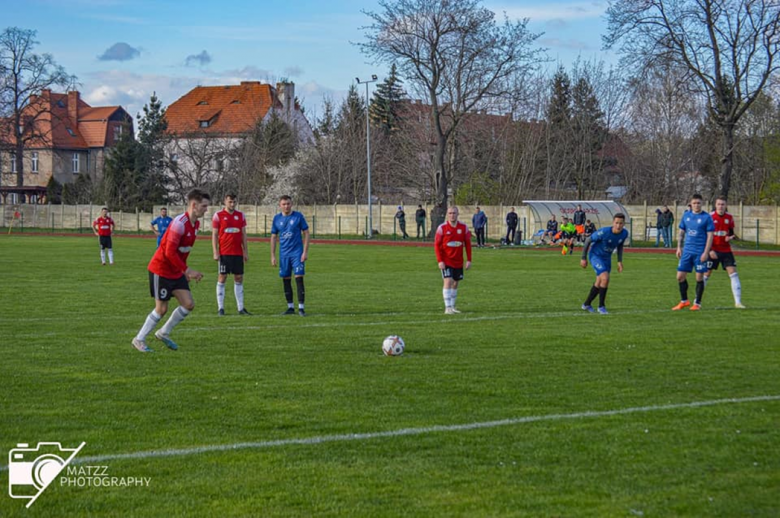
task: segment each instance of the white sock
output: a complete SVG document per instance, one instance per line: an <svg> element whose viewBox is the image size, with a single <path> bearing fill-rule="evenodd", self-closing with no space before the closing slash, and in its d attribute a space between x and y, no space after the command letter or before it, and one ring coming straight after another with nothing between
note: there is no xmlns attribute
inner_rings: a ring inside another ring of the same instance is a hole
<svg viewBox="0 0 780 518"><path fill-rule="evenodd" d="M111 249L108 250L108 255L110 264L113 264L114 262L113 250Z"/></svg>
<svg viewBox="0 0 780 518"><path fill-rule="evenodd" d="M706 288L709 279L709 275L705 275L704 277L703 275L703 281Z"/></svg>
<svg viewBox="0 0 780 518"><path fill-rule="evenodd" d="M299 310L303 310L304 309L304 305L303 303L299 303L298 306Z"/></svg>
<svg viewBox="0 0 780 518"><path fill-rule="evenodd" d="M169 335L173 328L181 322L190 312L186 309L180 306L179 305L173 312L166 323L162 327L160 330L160 334Z"/></svg>
<svg viewBox="0 0 780 518"><path fill-rule="evenodd" d="M218 306L218 309L224 309L225 288L225 284L217 282L216 287L216 294Z"/></svg>
<svg viewBox="0 0 780 518"><path fill-rule="evenodd" d="M457 289L451 289L450 292L451 306L454 307L455 307L456 303L457 293Z"/></svg>
<svg viewBox="0 0 780 518"><path fill-rule="evenodd" d="M450 291L452 291L449 289L442 289L445 306L445 308L447 308L451 307Z"/></svg>
<svg viewBox="0 0 780 518"><path fill-rule="evenodd" d="M162 318L156 311L157 310L153 310L147 317L142 327L139 331L136 337L139 340L143 341L148 334L153 330Z"/></svg>
<svg viewBox="0 0 780 518"><path fill-rule="evenodd" d="M243 284L238 283L234 283L234 292L237 304L238 312L242 311L244 308L244 293ZM224 295L224 289L223 290L223 297ZM224 288L224 283L222 287Z"/></svg>
<svg viewBox="0 0 780 518"><path fill-rule="evenodd" d="M733 274L729 275L731 282L731 286L735 304L741 304L741 283L739 279L738 272L734 272Z"/></svg>
<svg viewBox="0 0 780 518"><path fill-rule="evenodd" d="M106 260L105 256L105 252L102 248L100 251L101 262L105 264L105 260Z"/></svg>

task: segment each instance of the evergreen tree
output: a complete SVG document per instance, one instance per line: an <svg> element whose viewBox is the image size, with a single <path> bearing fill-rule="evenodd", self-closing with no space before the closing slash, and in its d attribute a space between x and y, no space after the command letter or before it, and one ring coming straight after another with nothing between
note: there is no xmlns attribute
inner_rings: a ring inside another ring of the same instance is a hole
<svg viewBox="0 0 780 518"><path fill-rule="evenodd" d="M577 82L571 92L571 107L573 146L575 164L574 175L577 186L579 199L586 197L586 191L606 186L598 185L599 175L602 169L598 151L603 147L607 134L604 124L604 115L600 108L592 86L586 78L582 77Z"/></svg>
<svg viewBox="0 0 780 518"><path fill-rule="evenodd" d="M323 102L323 108L324 112L322 118L319 119L316 130L316 135L318 138L330 135L334 131L336 123L335 120L335 111L333 103L330 98L325 98Z"/></svg>
<svg viewBox="0 0 780 518"><path fill-rule="evenodd" d="M48 203L55 204L62 204L62 198L63 186L52 175L47 183L46 190L46 198Z"/></svg>
<svg viewBox="0 0 780 518"><path fill-rule="evenodd" d="M358 93L356 87L353 83L348 90L348 94L340 109L338 119L337 126L341 131L347 127L354 127L361 124L362 120L364 125L365 112L364 102Z"/></svg>
<svg viewBox="0 0 780 518"><path fill-rule="evenodd" d="M145 209L149 209L156 203L165 203L167 199L167 188L165 148L169 138L166 134L167 124L165 117L165 109L154 91L148 103L143 108L143 115L138 114L138 139L139 145L137 163L139 170L139 176L138 193L140 205Z"/></svg>
<svg viewBox="0 0 780 518"><path fill-rule="evenodd" d="M388 133L398 129L400 104L406 96L402 85L402 81L398 76L397 68L394 63L391 67L389 76L381 83L378 84L371 102L369 113L370 118L374 126L380 128Z"/></svg>
<svg viewBox="0 0 780 518"><path fill-rule="evenodd" d="M571 117L571 84L568 73L560 66L552 80L552 94L546 110L546 114L548 123L554 125L568 125Z"/></svg>
<svg viewBox="0 0 780 518"><path fill-rule="evenodd" d="M141 197L141 186L143 182L143 176L139 167L141 152L141 146L133 137L130 131L123 131L120 139L107 156L104 165L104 173L100 191L101 201L105 201L112 210L132 210L137 206L145 206Z"/></svg>

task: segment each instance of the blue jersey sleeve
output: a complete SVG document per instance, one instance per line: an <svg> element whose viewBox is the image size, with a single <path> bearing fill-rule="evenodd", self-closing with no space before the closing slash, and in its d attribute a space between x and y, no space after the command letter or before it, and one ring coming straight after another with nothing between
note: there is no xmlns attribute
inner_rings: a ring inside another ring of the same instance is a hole
<svg viewBox="0 0 780 518"><path fill-rule="evenodd" d="M153 219L151 223L152 226L159 225L160 223L160 217L156 217L158 218Z"/></svg>
<svg viewBox="0 0 780 518"><path fill-rule="evenodd" d="M714 221L711 216L708 219L706 227L706 231L709 232L714 232L715 228L714 223Z"/></svg>
<svg viewBox="0 0 780 518"><path fill-rule="evenodd" d="M309 228L308 224L305 218L302 214L300 214L300 218L301 224L300 222L300 227L302 231L308 230Z"/></svg>

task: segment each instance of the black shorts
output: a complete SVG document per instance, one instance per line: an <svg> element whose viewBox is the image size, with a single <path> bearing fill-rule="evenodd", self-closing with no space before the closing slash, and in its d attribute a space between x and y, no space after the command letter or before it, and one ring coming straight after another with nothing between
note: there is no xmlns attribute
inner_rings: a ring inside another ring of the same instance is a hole
<svg viewBox="0 0 780 518"><path fill-rule="evenodd" d="M461 281L464 277L464 268L455 268L445 265L445 268L441 270L443 279L450 278L456 281Z"/></svg>
<svg viewBox="0 0 780 518"><path fill-rule="evenodd" d="M99 236L99 242L101 249L112 249L112 240L111 236Z"/></svg>
<svg viewBox="0 0 780 518"><path fill-rule="evenodd" d="M708 269L712 270L716 270L720 264L724 270L728 267L736 267L737 265L734 256L732 252L719 252L715 251L717 258L713 260L708 261Z"/></svg>
<svg viewBox="0 0 780 518"><path fill-rule="evenodd" d="M244 265L243 256L237 255L220 255L218 274L222 274L244 275Z"/></svg>
<svg viewBox="0 0 780 518"><path fill-rule="evenodd" d="M149 273L149 278L150 292L151 296L157 300L166 301L170 300L173 291L178 290L190 290L188 282L184 275L176 279L169 279L150 272Z"/></svg>

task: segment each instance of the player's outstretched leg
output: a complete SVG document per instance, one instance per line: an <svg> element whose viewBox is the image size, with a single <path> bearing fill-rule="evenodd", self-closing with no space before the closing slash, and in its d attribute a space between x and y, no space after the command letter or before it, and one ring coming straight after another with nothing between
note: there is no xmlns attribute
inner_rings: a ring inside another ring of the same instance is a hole
<svg viewBox="0 0 780 518"><path fill-rule="evenodd" d="M146 336L152 331L161 320L163 315L159 314L155 308L147 317L142 327L132 341L132 345L141 352L153 352L153 350L148 347L145 341Z"/></svg>
<svg viewBox="0 0 780 518"><path fill-rule="evenodd" d="M682 278L682 280L678 280L678 285L680 292L681 297L681 301L677 305L672 308L673 311L677 311L692 305L688 299L688 285L687 278Z"/></svg>

